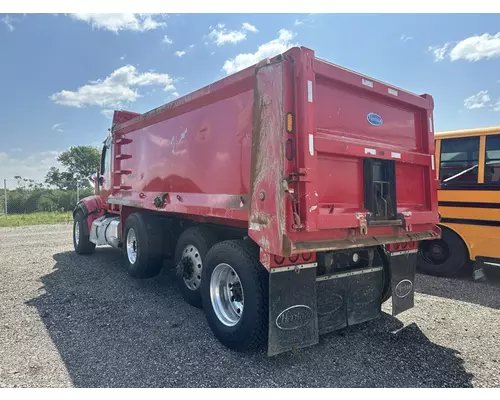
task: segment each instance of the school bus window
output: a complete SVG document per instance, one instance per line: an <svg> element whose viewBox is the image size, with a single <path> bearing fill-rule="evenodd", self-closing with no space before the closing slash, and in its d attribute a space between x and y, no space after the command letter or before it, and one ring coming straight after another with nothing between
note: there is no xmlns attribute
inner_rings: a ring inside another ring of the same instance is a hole
<svg viewBox="0 0 500 400"><path fill-rule="evenodd" d="M442 139L441 144L440 171L440 178L441 182L448 183L472 184L477 183L478 175L479 143L479 137L470 137L468 138L462 138Z"/></svg>
<svg viewBox="0 0 500 400"><path fill-rule="evenodd" d="M486 137L485 171L484 178L485 183L500 182L500 135L492 135Z"/></svg>

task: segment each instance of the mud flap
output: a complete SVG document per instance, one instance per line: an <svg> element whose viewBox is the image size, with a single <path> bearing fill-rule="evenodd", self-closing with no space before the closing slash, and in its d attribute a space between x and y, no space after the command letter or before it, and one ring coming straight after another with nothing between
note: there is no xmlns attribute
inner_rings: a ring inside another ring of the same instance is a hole
<svg viewBox="0 0 500 400"><path fill-rule="evenodd" d="M395 316L414 307L414 287L417 257L417 250L409 250L407 251L395 252L390 254L391 274L392 306L392 315Z"/></svg>
<svg viewBox="0 0 500 400"><path fill-rule="evenodd" d="M381 312L381 302L383 287L383 267L376 267L374 268L359 270L354 270L323 277L318 279L318 313L319 329L320 335L340 329L349 325L353 325L372 320L379 317Z"/></svg>
<svg viewBox="0 0 500 400"><path fill-rule="evenodd" d="M315 264L310 264L299 268L293 267L287 268L272 269L269 275L269 315L268 356L273 356L284 352L314 345L319 343L316 288L316 271Z"/></svg>

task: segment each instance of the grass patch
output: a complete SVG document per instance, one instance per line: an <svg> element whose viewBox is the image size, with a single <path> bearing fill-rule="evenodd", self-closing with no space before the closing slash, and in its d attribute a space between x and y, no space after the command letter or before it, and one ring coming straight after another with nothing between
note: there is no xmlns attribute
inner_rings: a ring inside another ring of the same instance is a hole
<svg viewBox="0 0 500 400"><path fill-rule="evenodd" d="M12 227L21 226L38 225L49 224L68 223L72 221L72 212L61 212L57 213L47 212L36 212L38 213L22 214L13 214L6 216L4 215L0 216L0 227Z"/></svg>

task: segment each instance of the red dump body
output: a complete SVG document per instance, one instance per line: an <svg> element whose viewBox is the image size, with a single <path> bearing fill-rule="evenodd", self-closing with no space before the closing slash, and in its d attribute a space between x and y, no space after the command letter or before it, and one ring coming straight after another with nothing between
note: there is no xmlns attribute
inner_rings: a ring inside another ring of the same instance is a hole
<svg viewBox="0 0 500 400"><path fill-rule="evenodd" d="M128 206L165 213L181 214L186 218L248 228L249 234L266 253L283 256L307 252L428 239L437 235L438 216L434 164L433 116L433 98L429 95L418 96L315 58L313 51L305 48L293 48L279 57L249 68L147 113L141 115L118 111L114 115L112 155L114 161L112 174L103 179L108 181L109 192L101 191L113 209ZM395 164L395 193L397 216L370 221L367 206L370 200L365 163L369 160L393 160Z"/></svg>

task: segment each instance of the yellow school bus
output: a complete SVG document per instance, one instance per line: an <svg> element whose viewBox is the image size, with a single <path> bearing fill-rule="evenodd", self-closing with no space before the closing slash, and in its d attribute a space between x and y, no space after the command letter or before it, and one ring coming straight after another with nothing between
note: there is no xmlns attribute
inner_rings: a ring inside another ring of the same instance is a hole
<svg viewBox="0 0 500 400"><path fill-rule="evenodd" d="M435 164L437 176L440 181L440 187L438 192L439 212L441 217L442 239L422 242L419 251L419 267L422 271L439 276L452 276L456 274L472 261L500 268L500 126L493 127L435 133Z"/></svg>

